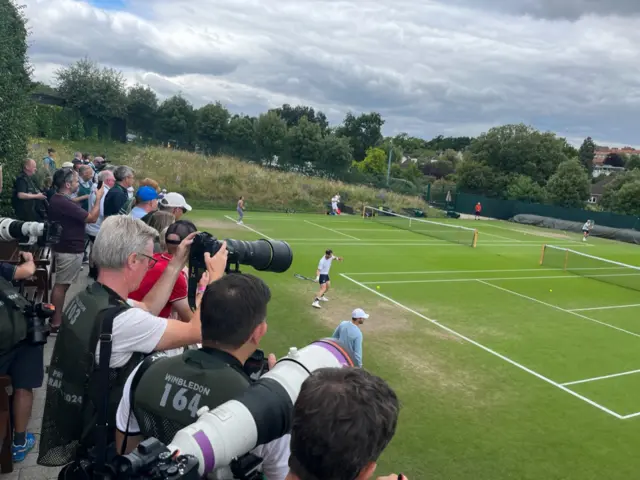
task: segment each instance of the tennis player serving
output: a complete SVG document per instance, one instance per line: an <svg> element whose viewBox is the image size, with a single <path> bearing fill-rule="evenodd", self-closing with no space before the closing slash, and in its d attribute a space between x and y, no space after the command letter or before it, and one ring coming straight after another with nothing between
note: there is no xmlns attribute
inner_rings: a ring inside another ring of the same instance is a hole
<svg viewBox="0 0 640 480"><path fill-rule="evenodd" d="M334 260L343 261L343 258L334 256L332 250L328 249L320 260L318 266L316 274L316 281L318 281L320 285L320 289L313 302L312 306L316 308L321 308L319 301L329 301L325 294L330 289L330 281L329 274L332 263Z"/></svg>

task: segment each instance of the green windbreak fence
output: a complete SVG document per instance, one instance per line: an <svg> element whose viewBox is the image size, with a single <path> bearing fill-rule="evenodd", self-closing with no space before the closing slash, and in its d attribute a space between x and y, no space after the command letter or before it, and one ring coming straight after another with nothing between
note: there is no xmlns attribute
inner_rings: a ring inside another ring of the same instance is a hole
<svg viewBox="0 0 640 480"><path fill-rule="evenodd" d="M477 203L481 203L483 216L507 220L518 214L530 214L578 222L584 222L589 219L593 219L597 225L605 226L622 229L633 229L640 230L640 219L634 216L617 214L608 212L596 212L573 208L566 208L549 205L497 199L474 194L458 192L455 196L455 210L460 213L473 214Z"/></svg>

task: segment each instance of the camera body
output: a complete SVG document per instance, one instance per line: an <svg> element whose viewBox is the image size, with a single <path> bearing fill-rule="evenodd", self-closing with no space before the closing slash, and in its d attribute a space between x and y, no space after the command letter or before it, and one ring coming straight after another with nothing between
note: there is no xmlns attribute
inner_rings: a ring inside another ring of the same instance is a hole
<svg viewBox="0 0 640 480"><path fill-rule="evenodd" d="M34 345L43 345L47 343L47 338L50 334L51 330L47 320L53 316L55 312L55 308L52 304L44 303L29 303L23 310L23 314L27 322L27 343Z"/></svg>

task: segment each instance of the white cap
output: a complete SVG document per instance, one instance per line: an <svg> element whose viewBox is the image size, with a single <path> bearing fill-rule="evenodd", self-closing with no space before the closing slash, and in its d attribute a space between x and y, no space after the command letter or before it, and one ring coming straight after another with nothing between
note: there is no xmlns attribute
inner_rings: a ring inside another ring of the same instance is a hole
<svg viewBox="0 0 640 480"><path fill-rule="evenodd" d="M360 308L356 308L352 313L352 319L368 319L369 315L368 314L364 312L364 310Z"/></svg>
<svg viewBox="0 0 640 480"><path fill-rule="evenodd" d="M192 211L192 207L187 203L185 199L180 193L170 192L165 194L163 198L159 202L160 206L164 207L177 208L183 208L188 211Z"/></svg>
<svg viewBox="0 0 640 480"><path fill-rule="evenodd" d="M64 162L61 167L62 168L73 168L73 163L71 162Z"/></svg>

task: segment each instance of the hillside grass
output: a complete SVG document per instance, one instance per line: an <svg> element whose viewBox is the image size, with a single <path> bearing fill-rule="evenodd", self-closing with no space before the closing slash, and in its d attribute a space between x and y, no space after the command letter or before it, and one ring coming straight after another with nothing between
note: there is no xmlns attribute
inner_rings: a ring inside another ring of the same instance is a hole
<svg viewBox="0 0 640 480"><path fill-rule="evenodd" d="M36 160L42 170L42 159L46 156L48 146L56 150L56 162L58 167L66 161L71 161L75 151L89 152L93 155L107 155L112 163L118 165L127 165L135 169L137 179L152 178L169 191L181 192L193 206L200 208L233 208L240 195L245 196L247 208L254 211L282 211L288 208L301 212L318 213L326 211L326 204L336 193L340 194L345 204L354 208L356 212L361 211L363 205L387 206L397 211L403 208L419 208L427 212L430 217L443 216L440 211L430 208L422 198L415 196L406 196L380 189L269 169L228 156L206 156L159 147L143 147L121 143L69 142L52 141L45 139L32 139L29 155Z"/></svg>

